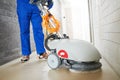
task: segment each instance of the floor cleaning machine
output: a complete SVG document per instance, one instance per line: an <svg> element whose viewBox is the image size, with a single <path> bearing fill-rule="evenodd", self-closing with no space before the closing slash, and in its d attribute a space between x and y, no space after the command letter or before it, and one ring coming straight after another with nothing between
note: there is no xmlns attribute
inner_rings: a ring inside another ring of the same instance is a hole
<svg viewBox="0 0 120 80"><path fill-rule="evenodd" d="M36 3L40 10L43 11L44 15L42 15L43 19L43 23L42 23L45 28L48 32L49 33L46 39L45 40L45 46L46 48L50 53L47 60L48 66L52 69L57 69L61 67L62 66L66 68L78 71L90 71L100 69L102 65L100 62L101 56L99 52L95 47L95 46L90 43L86 41L74 39L70 39L66 34L60 34L59 32L60 26L58 20L55 19L53 15L49 12L49 10L44 8L43 4L41 4L42 0L39 0ZM33 0L31 1L35 2ZM43 0L44 1L46 0Z"/></svg>

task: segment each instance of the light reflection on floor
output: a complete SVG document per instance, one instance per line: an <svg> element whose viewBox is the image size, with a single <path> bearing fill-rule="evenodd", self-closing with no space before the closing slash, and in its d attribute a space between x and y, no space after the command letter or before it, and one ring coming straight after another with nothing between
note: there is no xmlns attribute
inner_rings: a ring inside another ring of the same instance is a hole
<svg viewBox="0 0 120 80"><path fill-rule="evenodd" d="M63 69L63 68L55 70L51 70L48 66L46 60L37 60L35 55L30 55L32 56L30 60L31 61L29 61L25 63L21 63L20 60L21 59L17 59L9 63L2 66L0 66L0 80L120 80L120 79L103 59L101 60L102 66L101 70L89 72L81 72L77 73L71 72L67 69Z"/></svg>

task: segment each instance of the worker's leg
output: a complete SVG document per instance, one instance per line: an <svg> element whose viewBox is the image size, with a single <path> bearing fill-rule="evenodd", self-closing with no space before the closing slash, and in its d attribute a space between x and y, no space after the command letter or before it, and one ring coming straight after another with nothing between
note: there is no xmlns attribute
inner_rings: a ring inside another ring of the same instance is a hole
<svg viewBox="0 0 120 80"><path fill-rule="evenodd" d="M31 14L27 12L30 12L26 10L28 9L24 9L24 6L20 6L17 10L19 22L20 28L20 33L21 41L22 55L25 56L29 56L31 54L30 43L30 16Z"/></svg>
<svg viewBox="0 0 120 80"><path fill-rule="evenodd" d="M42 20L41 16L40 15L39 11L36 11L35 13L34 11L31 18L33 27L34 38L36 46L37 54L41 54L40 55L44 53L45 52L44 43L44 36L41 24Z"/></svg>

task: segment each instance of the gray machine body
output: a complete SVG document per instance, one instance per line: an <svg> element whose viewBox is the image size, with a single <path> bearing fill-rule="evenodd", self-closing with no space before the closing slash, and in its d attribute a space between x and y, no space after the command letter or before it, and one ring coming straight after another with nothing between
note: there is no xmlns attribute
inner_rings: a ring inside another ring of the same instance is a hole
<svg viewBox="0 0 120 80"><path fill-rule="evenodd" d="M98 50L90 43L86 41L74 39L59 39L61 40L57 39L59 40L55 39L57 40L50 41L48 45L49 45L51 49L56 49L57 54L60 50L65 50L68 54L68 58L69 60L73 60L79 62L91 62L96 61L96 62L100 60L101 58L101 56Z"/></svg>

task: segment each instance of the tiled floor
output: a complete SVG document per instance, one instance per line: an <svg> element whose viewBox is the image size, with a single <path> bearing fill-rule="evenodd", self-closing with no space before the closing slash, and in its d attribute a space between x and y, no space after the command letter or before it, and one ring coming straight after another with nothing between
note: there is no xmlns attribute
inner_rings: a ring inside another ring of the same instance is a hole
<svg viewBox="0 0 120 80"><path fill-rule="evenodd" d="M9 63L2 66L0 66L0 80L120 80L120 79L109 66L105 61L106 60L101 59L102 67L102 69L98 71L89 72L85 72L75 73L68 71L70 70L65 69L51 70L48 66L46 62L46 60L37 60L35 56L36 55L31 55L31 57L30 61L29 61L25 63L22 63L21 64L20 59L15 60Z"/></svg>

